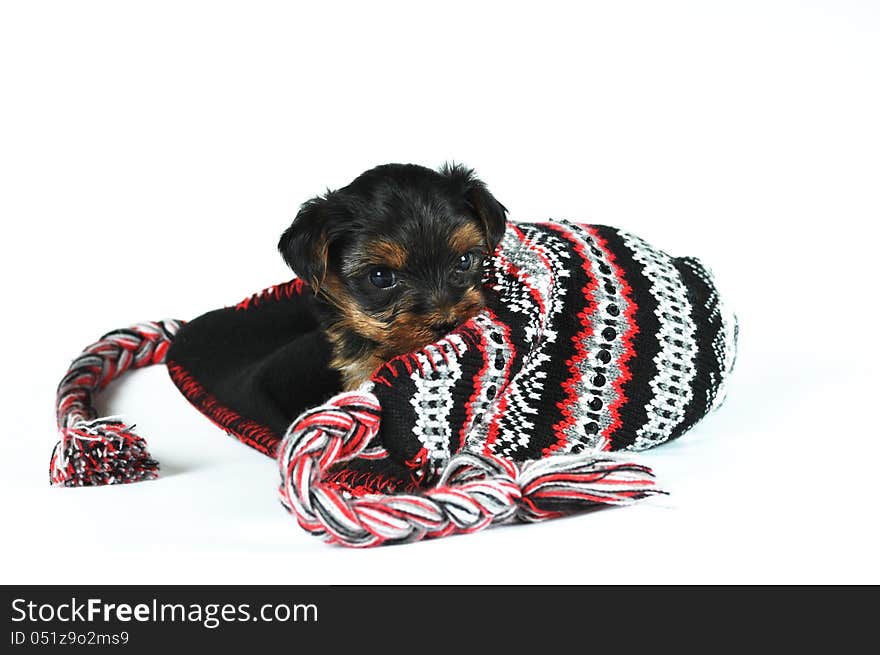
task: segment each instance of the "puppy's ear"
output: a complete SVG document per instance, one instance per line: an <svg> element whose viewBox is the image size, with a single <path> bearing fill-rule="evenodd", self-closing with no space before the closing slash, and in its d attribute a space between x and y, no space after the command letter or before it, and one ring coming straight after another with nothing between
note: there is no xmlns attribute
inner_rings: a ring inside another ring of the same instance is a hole
<svg viewBox="0 0 880 655"><path fill-rule="evenodd" d="M506 218L507 210L489 191L484 183L476 177L473 170L458 164L444 164L440 170L440 174L446 177L456 190L463 195L466 202L480 222L485 233L490 254L494 252L503 237L506 227Z"/></svg>
<svg viewBox="0 0 880 655"><path fill-rule="evenodd" d="M284 260L297 276L311 285L313 292L317 294L325 278L327 271L329 242L325 215L327 200L321 197L316 197L303 204L293 222L284 232L279 240L278 248Z"/></svg>
<svg viewBox="0 0 880 655"><path fill-rule="evenodd" d="M506 208L492 195L481 181L475 180L472 188L465 197L480 219L487 237L489 254L493 253L502 239L506 228Z"/></svg>

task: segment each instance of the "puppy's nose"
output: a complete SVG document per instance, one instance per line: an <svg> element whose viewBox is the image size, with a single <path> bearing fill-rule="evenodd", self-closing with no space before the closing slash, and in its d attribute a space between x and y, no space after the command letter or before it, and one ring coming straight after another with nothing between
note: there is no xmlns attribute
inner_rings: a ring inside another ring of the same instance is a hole
<svg viewBox="0 0 880 655"><path fill-rule="evenodd" d="M436 336L440 337L444 336L452 331L457 327L458 327L459 323L454 321L444 321L437 323L433 324L432 329Z"/></svg>

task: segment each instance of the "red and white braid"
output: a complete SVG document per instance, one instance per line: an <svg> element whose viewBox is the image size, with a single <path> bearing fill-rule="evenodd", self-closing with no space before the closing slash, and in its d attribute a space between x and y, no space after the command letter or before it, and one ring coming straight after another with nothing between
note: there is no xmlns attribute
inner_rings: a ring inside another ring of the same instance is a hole
<svg viewBox="0 0 880 655"><path fill-rule="evenodd" d="M334 463L350 459L363 451L379 431L381 405L373 394L365 390L339 394L323 405L300 415L289 428L279 450L280 499L304 529L333 543L361 547L472 532L515 519L526 521L544 520L600 504L621 505L661 492L655 488L651 470L645 466L613 459L604 454L559 455L520 464L492 455L462 453L450 458L436 485L416 493L376 494L353 497L338 486L324 480L325 474Z"/></svg>
<svg viewBox="0 0 880 655"><path fill-rule="evenodd" d="M118 417L98 418L94 403L95 395L126 371L164 362L167 349L183 322L176 319L142 323L110 332L84 350L73 362L58 387L56 401L56 418L61 437L54 449L50 462L50 480L56 486L85 486L133 482L158 477L158 463L150 457L145 441Z"/></svg>

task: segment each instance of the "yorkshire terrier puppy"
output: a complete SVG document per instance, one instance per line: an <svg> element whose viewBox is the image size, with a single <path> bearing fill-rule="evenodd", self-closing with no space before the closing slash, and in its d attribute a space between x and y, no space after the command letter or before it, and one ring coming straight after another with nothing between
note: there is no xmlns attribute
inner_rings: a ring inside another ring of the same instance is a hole
<svg viewBox="0 0 880 655"><path fill-rule="evenodd" d="M482 282L484 261L497 248L506 226L506 211L469 168L449 164L436 171L417 165L388 164L371 169L346 186L305 202L289 228L281 236L278 248L296 275L310 284L315 295L319 323L332 349L332 366L340 372L345 389L355 389L383 363L397 355L417 350L449 333L484 308Z"/></svg>

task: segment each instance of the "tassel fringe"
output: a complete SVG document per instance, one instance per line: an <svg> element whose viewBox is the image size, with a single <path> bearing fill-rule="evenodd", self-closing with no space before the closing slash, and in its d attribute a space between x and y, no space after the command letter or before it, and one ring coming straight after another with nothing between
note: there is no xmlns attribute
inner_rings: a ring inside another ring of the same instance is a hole
<svg viewBox="0 0 880 655"><path fill-rule="evenodd" d="M75 427L61 429L61 438L54 448L50 463L50 477L53 484L60 486L93 486L134 482L157 478L159 465L147 451L146 442L133 431L134 426L129 426L114 417L79 422Z"/></svg>

